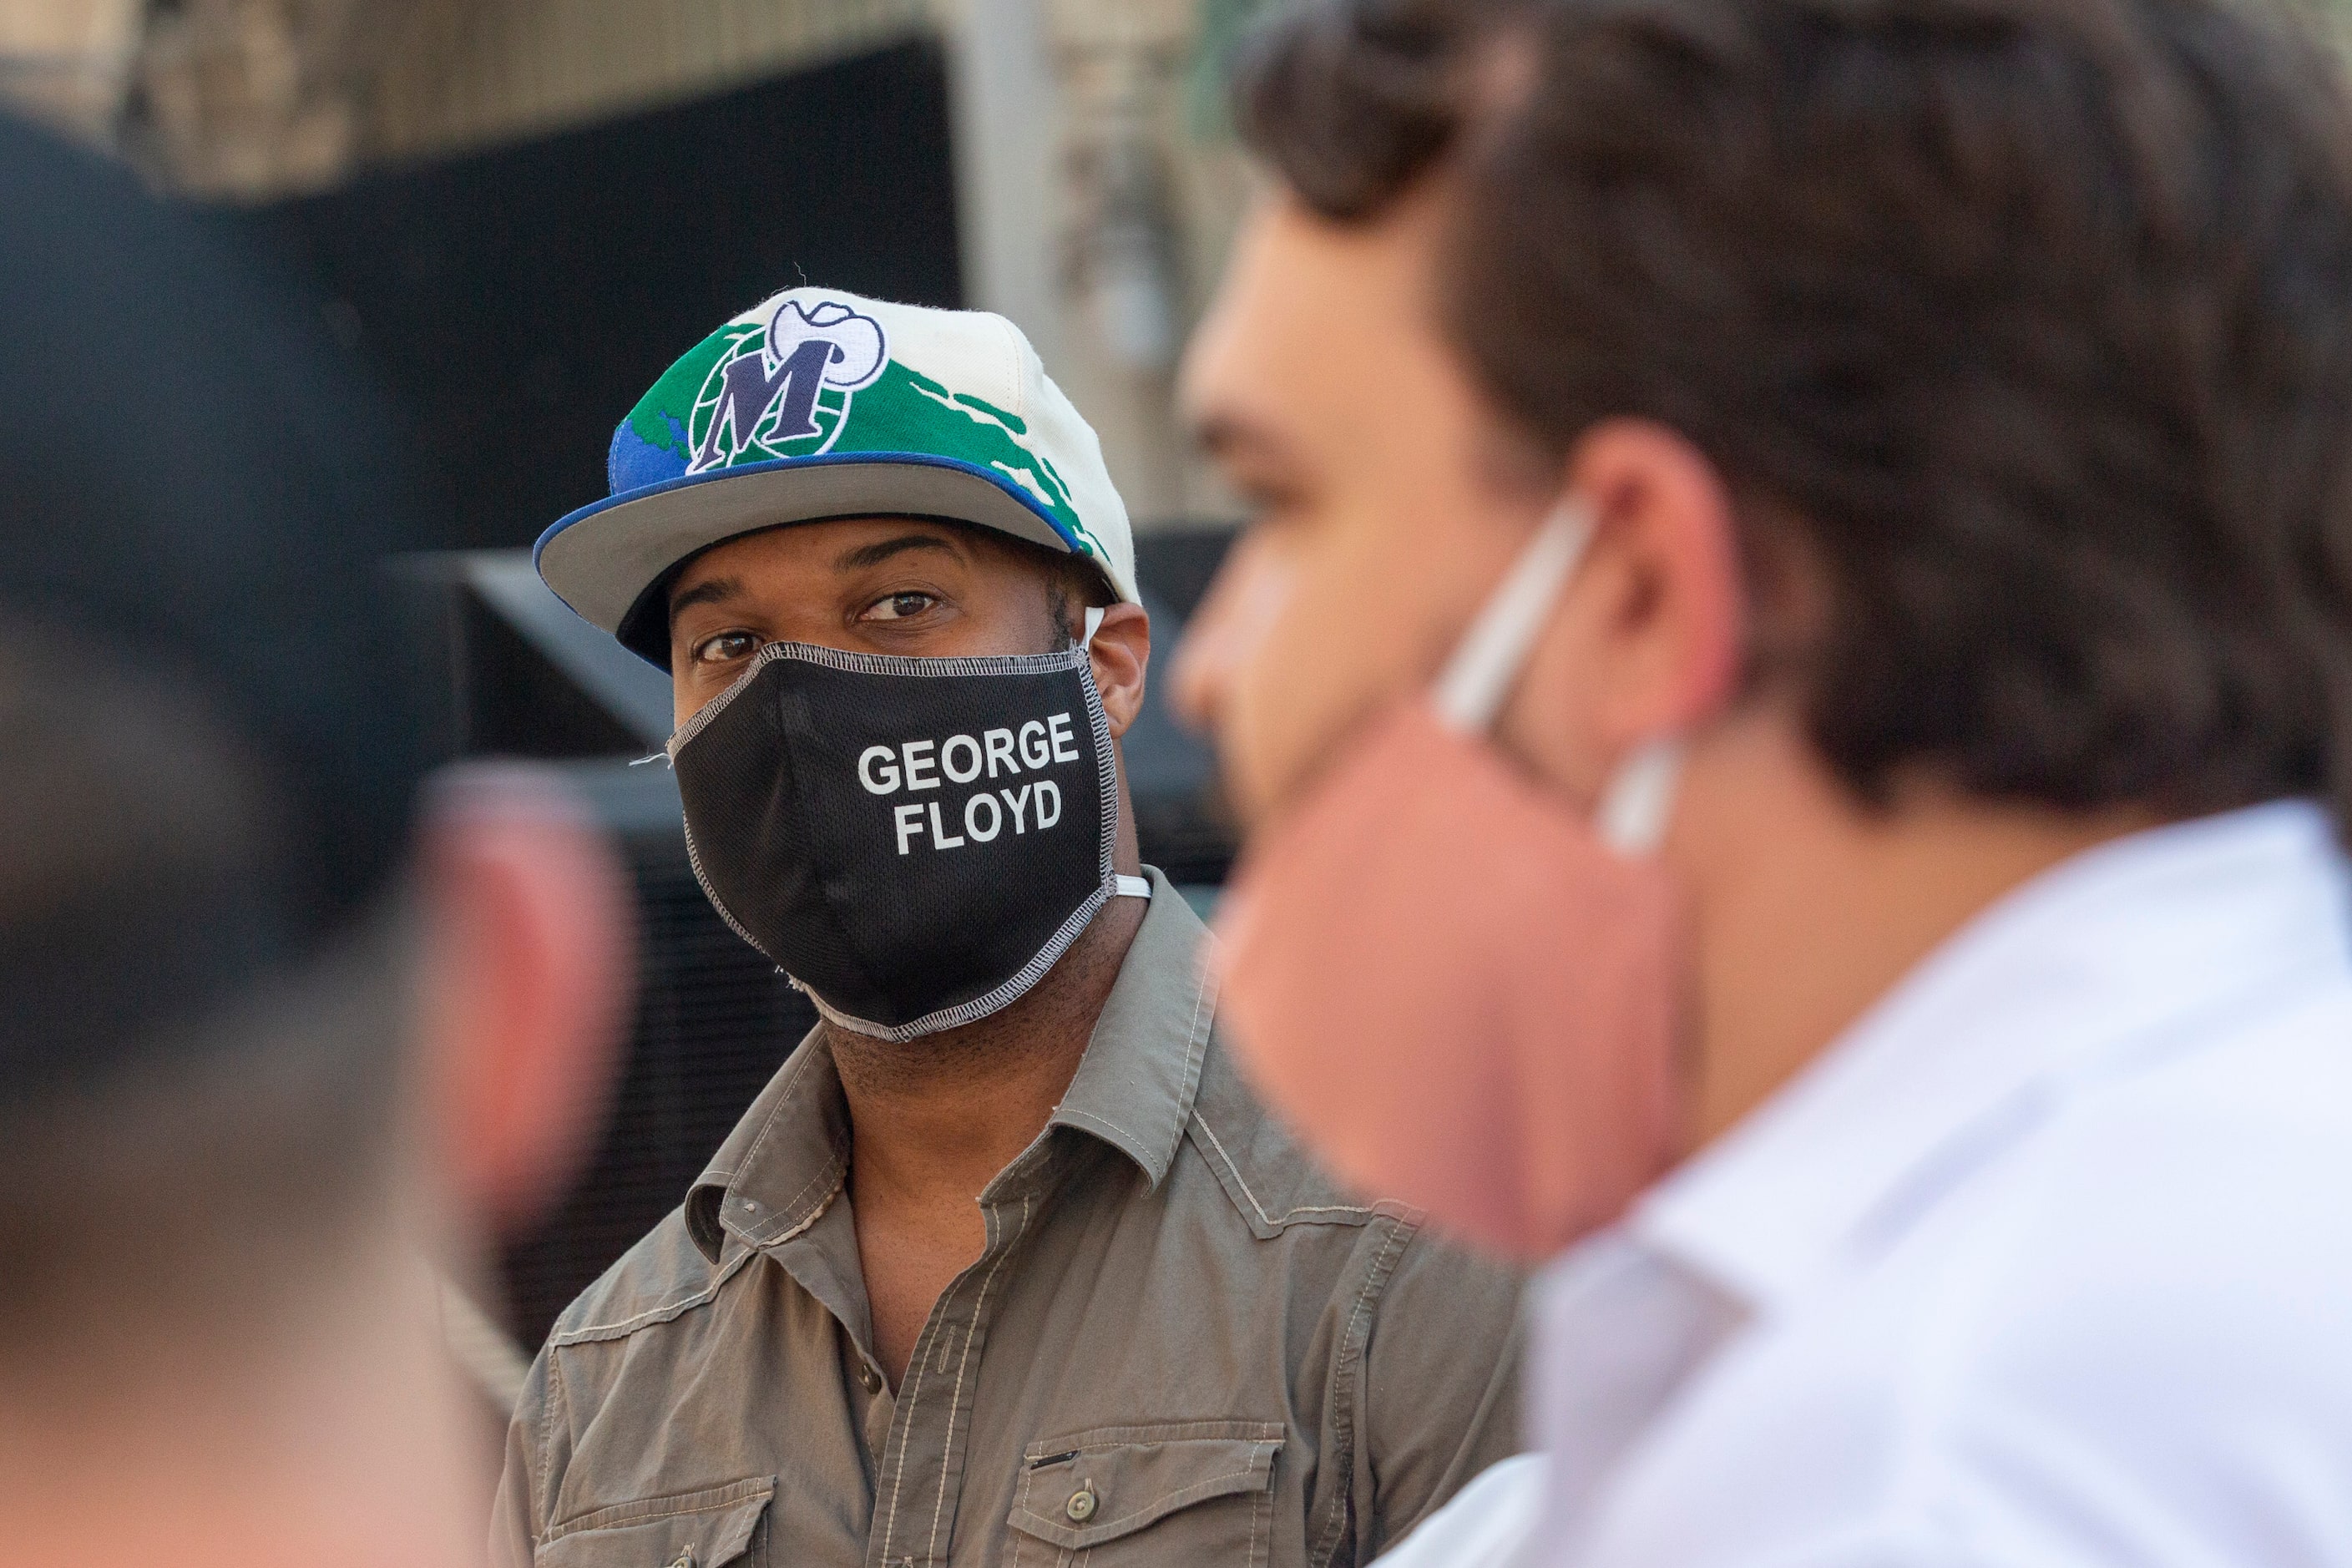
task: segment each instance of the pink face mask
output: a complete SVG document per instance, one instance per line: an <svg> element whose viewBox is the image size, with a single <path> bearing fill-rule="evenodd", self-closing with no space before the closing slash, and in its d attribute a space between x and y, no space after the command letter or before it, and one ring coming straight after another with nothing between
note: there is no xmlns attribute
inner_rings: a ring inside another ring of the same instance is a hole
<svg viewBox="0 0 2352 1568"><path fill-rule="evenodd" d="M1676 751L1660 742L1625 764L1589 825L1512 767L1485 738L1590 537L1589 511L1572 500L1557 510L1498 586L1435 685L1380 715L1290 812L1253 840L1219 920L1224 1005L1244 1067L1261 1093L1341 1177L1369 1193L1407 1200L1460 1235L1521 1258L1544 1258L1612 1218L1671 1160L1677 1126L1675 898L1653 857L1671 803Z"/></svg>

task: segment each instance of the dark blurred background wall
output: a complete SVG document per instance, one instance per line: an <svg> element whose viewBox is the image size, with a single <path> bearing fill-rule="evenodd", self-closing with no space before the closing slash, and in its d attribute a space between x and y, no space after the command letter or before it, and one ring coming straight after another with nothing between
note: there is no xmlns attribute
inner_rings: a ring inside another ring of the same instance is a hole
<svg viewBox="0 0 2352 1568"><path fill-rule="evenodd" d="M443 531L419 547L526 545L560 515L604 494L604 446L616 421L670 362L727 318L801 279L924 305L962 304L944 64L937 43L919 39L688 103L405 168L370 171L338 189L254 208L243 219L321 288L331 326L395 387L415 423L413 440L445 492Z"/></svg>

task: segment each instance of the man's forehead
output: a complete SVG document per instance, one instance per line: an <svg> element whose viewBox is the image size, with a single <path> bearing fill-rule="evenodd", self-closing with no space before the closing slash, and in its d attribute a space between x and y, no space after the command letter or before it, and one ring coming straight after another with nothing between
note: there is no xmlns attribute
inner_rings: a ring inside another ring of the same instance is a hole
<svg viewBox="0 0 2352 1568"><path fill-rule="evenodd" d="M969 559L973 542L966 528L937 520L905 517L871 517L787 523L734 537L703 551L680 568L669 589L673 605L684 594L707 586L740 593L748 584L782 574L840 574L862 570L902 553L919 551L943 552Z"/></svg>

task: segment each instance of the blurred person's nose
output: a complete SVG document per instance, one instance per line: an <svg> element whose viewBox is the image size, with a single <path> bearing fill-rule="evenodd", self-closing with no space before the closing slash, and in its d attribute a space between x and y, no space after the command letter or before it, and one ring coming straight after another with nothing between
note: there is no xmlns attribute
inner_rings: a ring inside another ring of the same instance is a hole
<svg viewBox="0 0 2352 1568"><path fill-rule="evenodd" d="M1254 528L1236 541L1185 629L1173 656L1171 699L1179 716L1195 730L1213 734L1223 723L1240 674L1258 654L1288 597L1294 570L1274 533Z"/></svg>

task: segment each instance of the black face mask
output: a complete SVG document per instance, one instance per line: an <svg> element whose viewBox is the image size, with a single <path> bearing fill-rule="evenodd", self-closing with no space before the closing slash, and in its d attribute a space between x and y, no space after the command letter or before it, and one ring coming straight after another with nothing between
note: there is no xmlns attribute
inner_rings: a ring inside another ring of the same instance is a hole
<svg viewBox="0 0 2352 1568"><path fill-rule="evenodd" d="M668 745L683 800L690 856L702 888L735 931L784 970L835 1025L898 1041L966 1024L1006 1007L1040 980L1111 896L1150 896L1147 880L1115 875L1112 859L1118 805L1111 739L1085 647L1037 657L891 658L782 642L761 648L741 678L679 730Z"/></svg>

